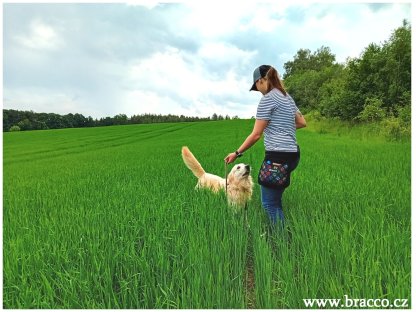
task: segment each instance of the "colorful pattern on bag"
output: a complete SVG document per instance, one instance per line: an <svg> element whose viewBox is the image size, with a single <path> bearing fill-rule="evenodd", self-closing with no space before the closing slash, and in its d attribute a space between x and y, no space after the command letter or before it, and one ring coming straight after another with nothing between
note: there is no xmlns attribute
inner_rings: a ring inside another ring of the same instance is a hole
<svg viewBox="0 0 416 312"><path fill-rule="evenodd" d="M283 186L287 181L289 174L289 167L287 163L283 164L275 163L269 160L263 162L259 174L259 181L270 185Z"/></svg>

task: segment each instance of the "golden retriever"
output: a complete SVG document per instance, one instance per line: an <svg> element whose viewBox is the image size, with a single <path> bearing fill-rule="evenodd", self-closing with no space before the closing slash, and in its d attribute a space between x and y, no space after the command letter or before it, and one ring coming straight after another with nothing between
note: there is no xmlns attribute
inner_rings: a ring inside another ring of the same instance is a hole
<svg viewBox="0 0 416 312"><path fill-rule="evenodd" d="M188 147L184 146L182 149L182 157L185 164L193 173L198 178L198 182L195 188L206 188L211 190L216 193L220 190L227 190L227 194L228 203L233 206L243 206L251 199L252 195L253 183L252 178L250 175L250 166L245 164L236 164L227 176L227 188L226 185L226 180L218 176L206 172L195 157L191 152Z"/></svg>

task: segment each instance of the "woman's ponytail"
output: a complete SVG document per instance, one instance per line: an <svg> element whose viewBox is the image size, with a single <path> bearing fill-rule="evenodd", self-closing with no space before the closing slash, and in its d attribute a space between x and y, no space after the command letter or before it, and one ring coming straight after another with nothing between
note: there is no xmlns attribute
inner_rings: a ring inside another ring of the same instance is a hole
<svg viewBox="0 0 416 312"><path fill-rule="evenodd" d="M271 66L269 70L267 72L265 76L268 82L268 86L267 93L271 91L273 88L277 88L279 90L286 96L287 94L282 82L279 77L278 74L277 70L273 67Z"/></svg>

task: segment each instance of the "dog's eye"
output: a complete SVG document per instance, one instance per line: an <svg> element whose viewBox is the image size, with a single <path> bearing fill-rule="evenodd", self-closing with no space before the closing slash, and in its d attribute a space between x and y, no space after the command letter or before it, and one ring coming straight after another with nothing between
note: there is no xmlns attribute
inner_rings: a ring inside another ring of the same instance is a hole
<svg viewBox="0 0 416 312"><path fill-rule="evenodd" d="M240 166L237 166L237 170L241 169L240 168Z"/></svg>

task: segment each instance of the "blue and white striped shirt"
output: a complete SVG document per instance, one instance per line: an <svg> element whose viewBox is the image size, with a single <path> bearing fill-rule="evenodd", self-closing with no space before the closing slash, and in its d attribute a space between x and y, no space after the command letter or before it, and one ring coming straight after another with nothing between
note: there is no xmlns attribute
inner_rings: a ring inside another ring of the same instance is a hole
<svg viewBox="0 0 416 312"><path fill-rule="evenodd" d="M270 120L264 131L264 143L266 151L297 152L296 130L295 121L295 115L299 110L294 101L290 95L284 96L281 91L275 88L261 98L259 105L258 104L256 119L265 120Z"/></svg>

